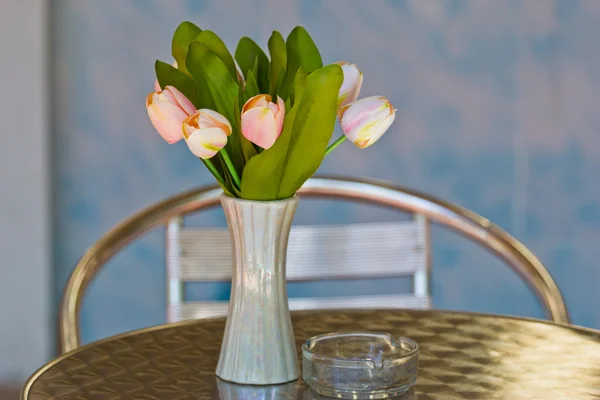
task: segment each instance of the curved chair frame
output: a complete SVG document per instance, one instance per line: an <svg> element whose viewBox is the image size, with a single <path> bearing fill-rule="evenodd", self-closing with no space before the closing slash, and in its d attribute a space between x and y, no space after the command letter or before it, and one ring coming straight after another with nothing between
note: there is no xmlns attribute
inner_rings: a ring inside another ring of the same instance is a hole
<svg viewBox="0 0 600 400"><path fill-rule="evenodd" d="M305 197L317 197L338 198L369 203L421 214L433 222L446 226L478 243L500 257L524 279L546 309L546 315L555 322L568 323L569 317L561 294L555 282L538 258L520 242L503 230L486 219L462 207L388 183L374 180L343 179L322 177L309 179L298 193ZM76 266L65 288L59 312L60 345L62 352L70 351L80 346L79 327L79 316L82 298L88 285L104 264L123 247L137 237L158 226L167 222L170 218L218 205L221 189L216 186L210 186L187 192L154 204L129 217L110 230L85 253Z"/></svg>

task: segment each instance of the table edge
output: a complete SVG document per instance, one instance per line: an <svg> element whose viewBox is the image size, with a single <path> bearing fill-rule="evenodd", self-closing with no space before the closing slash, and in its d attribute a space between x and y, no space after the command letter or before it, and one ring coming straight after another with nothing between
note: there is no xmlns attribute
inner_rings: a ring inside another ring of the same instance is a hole
<svg viewBox="0 0 600 400"><path fill-rule="evenodd" d="M600 335L600 330L577 325L558 322L538 318L517 316L505 314L498 314L464 311L429 309L380 308L371 310L359 309L318 309L291 311L291 315L298 315L316 313L325 311L330 312L337 312L370 311L377 312L394 311L399 312L406 311L418 314L437 313L476 316L483 317L509 319L519 321L539 323L561 327L576 331ZM226 318L225 316L217 317L186 320L177 322L160 324L114 335L83 345L66 353L60 355L35 371L27 380L23 386L20 395L20 400L26 400L30 390L38 377L56 364L73 355L98 345L108 342L143 333L156 331L169 328L190 325L207 321L221 320Z"/></svg>

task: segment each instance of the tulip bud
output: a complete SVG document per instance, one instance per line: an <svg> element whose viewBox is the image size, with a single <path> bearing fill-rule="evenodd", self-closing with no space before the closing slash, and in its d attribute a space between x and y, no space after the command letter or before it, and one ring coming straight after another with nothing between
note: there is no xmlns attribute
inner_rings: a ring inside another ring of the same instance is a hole
<svg viewBox="0 0 600 400"><path fill-rule="evenodd" d="M382 96L374 96L361 99L354 102L341 108L339 114L340 124L343 132L350 141L360 148L364 148L369 146L376 142L386 131L395 119L395 111L389 100Z"/></svg>
<svg viewBox="0 0 600 400"><path fill-rule="evenodd" d="M228 120L223 116L217 112L209 109L201 109L184 120L180 129L183 131L183 135L189 148L194 155L203 159L210 159L226 145L229 136L232 132L232 128Z"/></svg>
<svg viewBox="0 0 600 400"><path fill-rule="evenodd" d="M345 62L337 62L337 64L341 66L343 73L343 82L340 89L338 99L338 107L342 107L351 103L357 99L362 85L363 75L356 65Z"/></svg>
<svg viewBox="0 0 600 400"><path fill-rule="evenodd" d="M149 94L146 99L146 106L149 117L153 125L160 135L170 144L178 142L182 137L181 124L184 119L196 111L195 106L177 89L171 86L166 86L164 91Z"/></svg>
<svg viewBox="0 0 600 400"><path fill-rule="evenodd" d="M275 142L281 133L285 114L285 106L283 101L278 95L276 104L272 102L271 96L266 94L260 94L249 99L242 108L241 123L241 130L243 135L251 142L265 149L270 148Z"/></svg>
<svg viewBox="0 0 600 400"><path fill-rule="evenodd" d="M156 79L154 84L154 88L155 92L160 92L161 90L160 83L159 85L158 79ZM175 61L171 64L174 68L178 68L178 64L177 61Z"/></svg>

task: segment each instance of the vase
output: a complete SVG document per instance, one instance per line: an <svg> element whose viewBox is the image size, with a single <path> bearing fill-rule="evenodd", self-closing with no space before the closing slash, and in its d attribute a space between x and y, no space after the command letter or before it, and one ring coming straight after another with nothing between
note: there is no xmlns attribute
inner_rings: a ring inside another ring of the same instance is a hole
<svg viewBox="0 0 600 400"><path fill-rule="evenodd" d="M296 380L300 375L296 348L289 310L286 286L286 256L289 233L298 202L298 197L274 201L250 201L222 195L221 201L228 224L231 239L233 264L231 293L227 320L216 373L223 380L240 384L255 385L279 384Z"/></svg>

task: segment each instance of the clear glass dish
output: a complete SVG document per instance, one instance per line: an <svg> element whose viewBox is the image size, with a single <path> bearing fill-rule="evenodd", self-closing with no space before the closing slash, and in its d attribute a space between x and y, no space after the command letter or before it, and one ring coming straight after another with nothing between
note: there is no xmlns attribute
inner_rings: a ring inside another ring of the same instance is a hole
<svg viewBox="0 0 600 400"><path fill-rule="evenodd" d="M385 399L405 393L416 383L419 347L415 341L405 337L394 338L390 334L384 333L360 332L356 333L334 333L312 337L302 346L303 358L303 379L313 390L322 395L344 399Z"/></svg>

